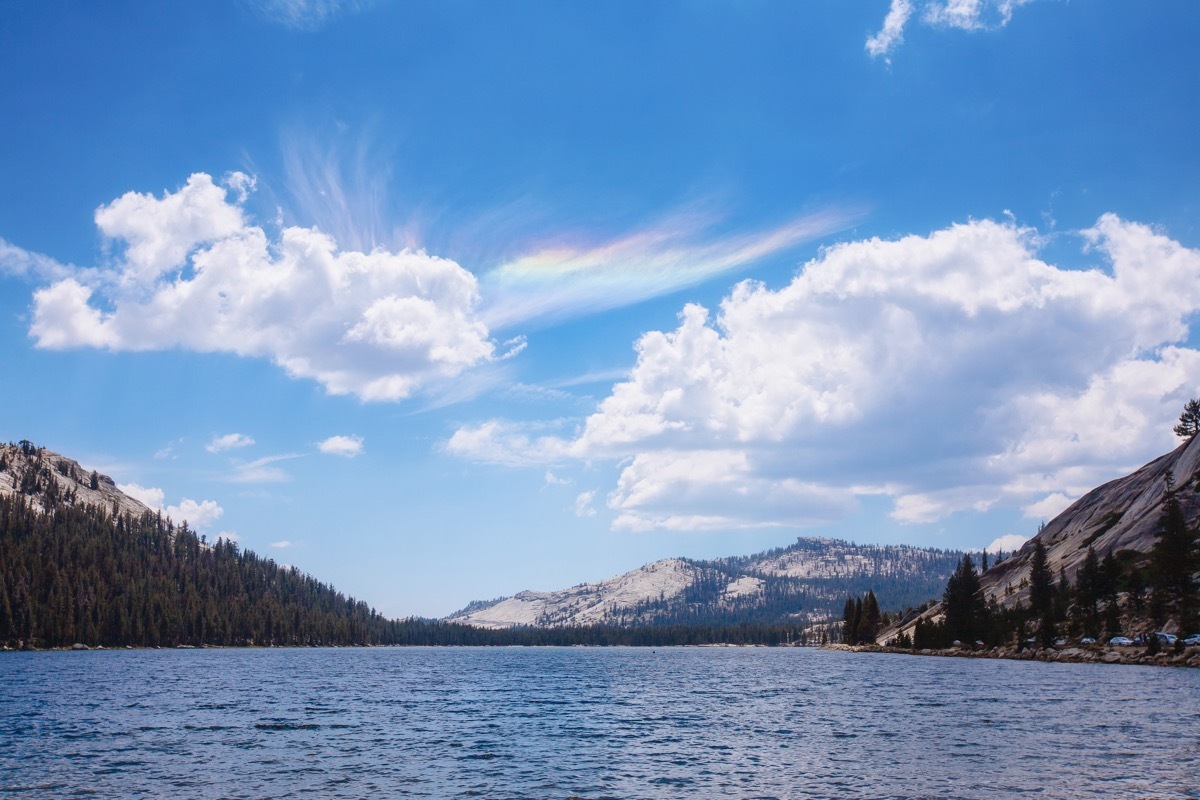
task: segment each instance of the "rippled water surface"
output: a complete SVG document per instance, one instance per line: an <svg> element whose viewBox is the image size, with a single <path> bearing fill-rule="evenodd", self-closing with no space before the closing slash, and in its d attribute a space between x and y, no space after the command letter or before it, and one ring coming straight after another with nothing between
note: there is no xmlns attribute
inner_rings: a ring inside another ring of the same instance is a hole
<svg viewBox="0 0 1200 800"><path fill-rule="evenodd" d="M326 798L453 797L514 798L982 798L1028 796L1039 798L1200 798L1200 670L930 658L793 649L414 649L126 651L0 654L0 797Z"/></svg>

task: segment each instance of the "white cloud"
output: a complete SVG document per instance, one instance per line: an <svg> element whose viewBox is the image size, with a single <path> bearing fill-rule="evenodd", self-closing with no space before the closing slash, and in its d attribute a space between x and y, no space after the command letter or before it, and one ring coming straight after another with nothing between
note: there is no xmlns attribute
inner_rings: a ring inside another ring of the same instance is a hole
<svg viewBox="0 0 1200 800"><path fill-rule="evenodd" d="M317 446L319 451L324 454L336 455L348 458L353 458L362 454L364 442L362 437L356 436L334 435L320 442Z"/></svg>
<svg viewBox="0 0 1200 800"><path fill-rule="evenodd" d="M984 549L990 554L994 555L1001 551L1008 553L1016 552L1029 538L1018 534L1006 534L995 539Z"/></svg>
<svg viewBox="0 0 1200 800"><path fill-rule="evenodd" d="M61 264L47 256L22 249L0 238L0 276L6 276L44 281L49 280L60 280L75 273L78 268Z"/></svg>
<svg viewBox="0 0 1200 800"><path fill-rule="evenodd" d="M445 446L447 452L474 461L515 466L554 463L569 457L569 445L562 438L552 435L531 435L547 426L515 423L496 420L491 420L478 425L462 427L454 433Z"/></svg>
<svg viewBox="0 0 1200 800"><path fill-rule="evenodd" d="M216 501L208 500L198 502L185 497L178 506L173 505L164 507L165 495L163 489L152 487L144 487L134 483L120 484L116 487L127 495L143 503L150 508L162 512L166 517L179 524L186 521L191 529L202 532L223 515L223 510Z"/></svg>
<svg viewBox="0 0 1200 800"><path fill-rule="evenodd" d="M546 486L564 486L572 484L572 480L568 478L562 478L556 475L552 471L547 471L544 478Z"/></svg>
<svg viewBox="0 0 1200 800"><path fill-rule="evenodd" d="M190 528L197 531L204 531L213 523L223 515L223 510L215 501L207 500L199 502L186 498L181 501L180 506L168 506L165 511L166 516L180 525L186 521Z"/></svg>
<svg viewBox="0 0 1200 800"><path fill-rule="evenodd" d="M289 481L291 476L282 469L274 465L279 462L302 457L298 454L281 454L261 458L248 462L235 462L233 466L233 472L226 477L227 481L234 483L277 483Z"/></svg>
<svg viewBox="0 0 1200 800"><path fill-rule="evenodd" d="M279 541L271 542L270 545L272 548L281 549L286 549L294 546L294 543L288 540L281 540Z"/></svg>
<svg viewBox="0 0 1200 800"><path fill-rule="evenodd" d="M843 515L860 495L888 495L900 522L930 522L958 511L1003 506L1043 510L1050 495L1074 496L1175 446L1170 427L1185 400L1200 393L1200 352L1185 346L1191 316L1200 310L1200 254L1147 227L1106 215L1083 236L1108 269L1062 270L1037 258L1037 232L1008 223L972 221L922 236L849 242L828 248L778 291L744 281L725 299L715 319L700 306L686 306L675 331L646 333L637 343L637 364L573 436L530 436L528 428L496 420L458 430L447 449L466 458L514 465L606 457L621 464L620 478L608 501L618 527L691 529L810 523Z"/></svg>
<svg viewBox="0 0 1200 800"><path fill-rule="evenodd" d="M1011 20L1014 9L1027 4L1033 0L927 0L920 4L920 13L916 15L917 19L929 27L970 31L993 30L1006 26ZM904 41L903 31L918 9L912 0L892 0L881 30L867 39L866 48L871 57L888 56Z"/></svg>
<svg viewBox="0 0 1200 800"><path fill-rule="evenodd" d="M481 315L493 329L534 320L541 322L614 308L670 292L700 282L848 226L858 215L850 213L825 212L796 219L775 229L740 235L704 239L704 221L679 218L616 240L595 244L550 246L497 267L484 276L485 302Z"/></svg>
<svg viewBox="0 0 1200 800"><path fill-rule="evenodd" d="M903 40L903 30L913 12L911 0L893 0L885 18L882 28L878 33L868 38L866 48L872 57L886 56L898 46Z"/></svg>
<svg viewBox="0 0 1200 800"><path fill-rule="evenodd" d="M237 432L215 437L205 448L210 453L219 453L227 450L240 448L255 445L255 440L251 437Z"/></svg>
<svg viewBox="0 0 1200 800"><path fill-rule="evenodd" d="M245 0L248 4L266 18L285 27L303 31L314 31L321 28L340 15L355 12L368 5L367 0Z"/></svg>
<svg viewBox="0 0 1200 800"><path fill-rule="evenodd" d="M1023 507L1024 516L1031 519L1048 520L1052 519L1067 508L1076 499L1059 492L1054 492L1038 501Z"/></svg>
<svg viewBox="0 0 1200 800"><path fill-rule="evenodd" d="M162 510L165 499L165 493L161 488L143 487L135 483L129 484L118 484L117 488L125 494L141 502L151 509Z"/></svg>
<svg viewBox="0 0 1200 800"><path fill-rule="evenodd" d="M262 228L248 222L238 201L253 184L244 174L233 173L222 187L198 172L180 190L159 197L131 192L96 211L96 221L102 233L125 246L114 264L102 270L78 270L35 292L31 334L38 346L57 349L83 346L135 351L176 348L270 358L294 377L315 379L332 394L354 394L365 400L401 400L430 383L456 377L466 369L496 359L495 346L475 310L479 299L476 278L456 263L417 251L346 251L317 229L288 227L273 241Z"/></svg>
<svg viewBox="0 0 1200 800"><path fill-rule="evenodd" d="M596 494L596 490L589 490L581 493L576 497L574 505L574 512L576 517L592 517L598 514L593 504L595 499Z"/></svg>

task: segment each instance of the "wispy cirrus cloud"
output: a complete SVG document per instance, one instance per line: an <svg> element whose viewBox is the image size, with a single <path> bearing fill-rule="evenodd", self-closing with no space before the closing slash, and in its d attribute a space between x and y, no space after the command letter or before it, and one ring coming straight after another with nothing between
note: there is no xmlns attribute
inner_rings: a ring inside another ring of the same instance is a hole
<svg viewBox="0 0 1200 800"><path fill-rule="evenodd" d="M493 329L536 321L540 324L624 306L694 285L852 225L862 215L855 211L829 210L800 217L772 229L723 236L707 230L712 220L682 217L605 242L578 245L556 244L517 258L486 272L480 280L484 298L480 317Z"/></svg>
<svg viewBox="0 0 1200 800"><path fill-rule="evenodd" d="M258 483L279 483L291 480L291 476L284 470L276 465L282 462L302 457L302 454L289 453L269 456L247 462L234 462L232 470L225 478L226 482L247 484Z"/></svg>
<svg viewBox="0 0 1200 800"><path fill-rule="evenodd" d="M288 28L303 31L313 31L318 30L340 15L357 12L370 5L369 0L242 0L252 9L264 18Z"/></svg>

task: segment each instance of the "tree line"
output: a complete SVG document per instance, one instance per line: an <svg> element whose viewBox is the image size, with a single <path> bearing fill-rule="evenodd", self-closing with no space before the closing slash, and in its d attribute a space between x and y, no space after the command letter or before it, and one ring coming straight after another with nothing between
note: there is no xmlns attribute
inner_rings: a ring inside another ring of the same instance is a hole
<svg viewBox="0 0 1200 800"><path fill-rule="evenodd" d="M808 644L810 635L800 625L755 623L671 625L624 627L614 625L489 630L431 620L385 618L369 606L292 567L284 567L224 539L211 544L184 524L177 526L157 512L137 516L90 504L74 504L42 495L44 510L38 509L25 494L0 497L0 643L7 647L68 647L76 643L109 647L232 646L468 645L610 645L655 646L715 644L762 645Z"/></svg>

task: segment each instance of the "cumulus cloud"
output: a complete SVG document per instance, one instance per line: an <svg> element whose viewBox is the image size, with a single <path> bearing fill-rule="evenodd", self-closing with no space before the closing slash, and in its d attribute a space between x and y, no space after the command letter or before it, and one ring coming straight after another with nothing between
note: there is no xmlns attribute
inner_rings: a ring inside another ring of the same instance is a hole
<svg viewBox="0 0 1200 800"><path fill-rule="evenodd" d="M128 484L118 484L117 488L125 494L141 502L151 509L162 510L166 495L162 489L153 487L144 487L134 483Z"/></svg>
<svg viewBox="0 0 1200 800"><path fill-rule="evenodd" d="M181 524L186 521L191 529L203 531L223 515L223 510L215 501L207 500L199 502L186 498L181 501L180 506L168 506L165 510L165 514L171 519Z"/></svg>
<svg viewBox="0 0 1200 800"><path fill-rule="evenodd" d="M1010 222L972 221L922 236L849 242L828 248L778 291L750 281L737 285L715 315L696 305L685 306L675 331L645 333L637 343L637 364L573 436L531 436L526 428L497 420L459 429L447 449L467 458L515 465L576 459L610 459L622 465L617 485L607 499L618 527L698 529L810 523L843 515L864 495L887 495L900 522L930 522L959 511L1002 505L1040 511L1139 464L1172 447L1171 423L1185 400L1200 390L1200 352L1186 346L1190 319L1200 308L1200 254L1145 226L1105 214L1083 237L1101 264L1090 270L1062 269L1038 259L1038 233Z"/></svg>
<svg viewBox="0 0 1200 800"><path fill-rule="evenodd" d="M237 432L215 437L205 448L210 453L219 453L227 450L245 447L255 445L255 440L251 437Z"/></svg>
<svg viewBox="0 0 1200 800"><path fill-rule="evenodd" d="M186 521L193 530L204 531L223 515L223 510L217 502L212 500L196 501L186 497L178 505L164 506L165 494L162 489L154 487L144 487L135 483L119 484L117 488L124 493L143 503L150 508L163 512L167 517L179 525Z"/></svg>
<svg viewBox="0 0 1200 800"><path fill-rule="evenodd" d="M993 555L1001 551L1008 553L1015 552L1027 541L1029 537L1018 534L1007 534L997 538L987 545L985 550Z"/></svg>
<svg viewBox="0 0 1200 800"><path fill-rule="evenodd" d="M96 211L96 223L104 235L122 248L114 264L102 270L79 270L35 292L30 333L40 348L94 347L132 351L176 348L270 358L294 377L315 379L332 394L353 394L365 400L401 400L431 382L452 378L471 367L496 358L495 346L476 312L479 296L476 278L456 263L413 250L345 251L329 236L314 228L285 227L276 240L246 218L241 203L253 180L235 172L220 185L198 172L182 188L159 197L131 192Z"/></svg>
<svg viewBox="0 0 1200 800"><path fill-rule="evenodd" d="M334 435L318 443L318 449L322 454L336 455L348 458L353 458L362 454L364 443L362 437L356 436Z"/></svg>
<svg viewBox="0 0 1200 800"><path fill-rule="evenodd" d="M923 24L936 28L971 31L992 30L1004 27L1010 22L1014 9L1028 3L1033 0L927 0L918 6L911 0L892 0L881 30L867 39L865 48L872 57L889 56L903 41L903 30L914 16Z"/></svg>

